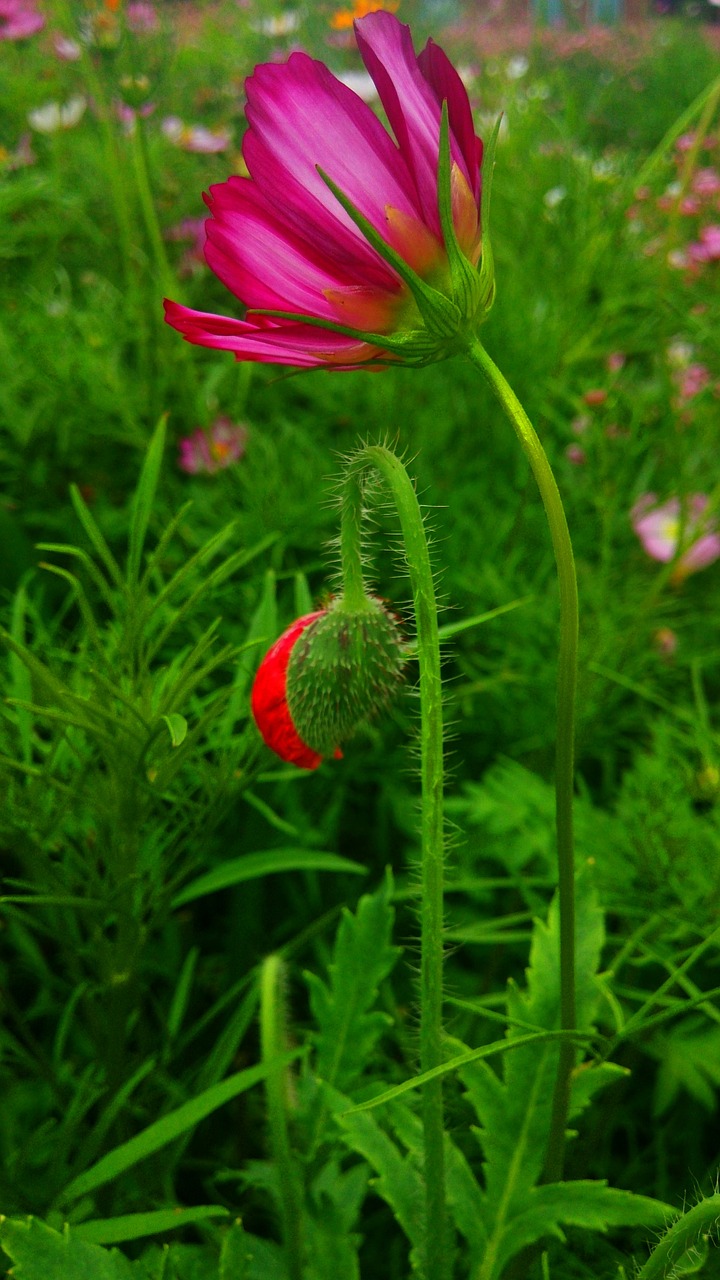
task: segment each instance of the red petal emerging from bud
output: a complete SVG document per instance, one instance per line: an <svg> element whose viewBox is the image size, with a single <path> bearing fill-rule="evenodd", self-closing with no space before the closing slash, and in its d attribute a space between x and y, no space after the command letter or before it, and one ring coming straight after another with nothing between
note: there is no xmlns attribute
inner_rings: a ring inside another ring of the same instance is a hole
<svg viewBox="0 0 720 1280"><path fill-rule="evenodd" d="M257 671L251 697L251 706L254 719L267 746L283 760L311 771L319 766L323 757L305 744L300 737L292 720L288 706L286 682L287 670L293 647L304 630L322 615L324 611L318 611L299 618L287 629L266 654Z"/></svg>

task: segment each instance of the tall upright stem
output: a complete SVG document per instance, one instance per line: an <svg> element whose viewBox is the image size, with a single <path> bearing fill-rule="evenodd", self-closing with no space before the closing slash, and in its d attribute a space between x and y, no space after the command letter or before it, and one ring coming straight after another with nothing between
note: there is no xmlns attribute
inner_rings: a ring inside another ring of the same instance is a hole
<svg viewBox="0 0 720 1280"><path fill-rule="evenodd" d="M575 914L573 814L575 717L578 635L578 594L572 545L560 493L542 445L526 413L505 378L477 339L473 339L466 354L484 375L511 424L530 464L546 513L556 562L560 599L560 631L557 709L556 761L555 768L558 880L560 916L560 1013L562 1030L574 1030L576 1021L575 971ZM565 1135L575 1050L570 1039L561 1042L544 1176L545 1182L562 1179L564 1161Z"/></svg>
<svg viewBox="0 0 720 1280"><path fill-rule="evenodd" d="M443 812L444 773L441 669L436 601L427 540L422 515L413 485L400 459L384 446L369 446L356 453L346 475L343 492L341 544L344 577L356 585L361 568L359 538L362 504L361 473L372 466L381 474L392 494L400 521L405 558L412 589L417 633L421 714L421 983L420 1052L422 1072L442 1064L444 823ZM422 1095L425 1191L425 1280L443 1280L450 1273L446 1218L442 1079L425 1084Z"/></svg>

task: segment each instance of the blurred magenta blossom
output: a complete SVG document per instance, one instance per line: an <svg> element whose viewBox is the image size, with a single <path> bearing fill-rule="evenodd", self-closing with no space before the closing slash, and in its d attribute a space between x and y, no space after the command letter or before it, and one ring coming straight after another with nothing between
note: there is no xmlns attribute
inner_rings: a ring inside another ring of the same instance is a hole
<svg viewBox="0 0 720 1280"><path fill-rule="evenodd" d="M234 351L236 358L304 367L352 368L398 358L420 363L441 357L465 330L477 327L492 302L492 275L477 271L480 254L480 167L483 143L476 137L467 90L444 52L430 40L419 56L414 51L410 30L389 13L380 10L355 22L356 38L363 62L374 82L394 139L364 100L334 76L324 64L296 51L285 64L259 65L246 83L248 128L243 138L243 155L250 177L234 177L210 190L205 254L212 270L250 313L243 319L200 312L166 300L166 319L191 343ZM453 244L447 244L437 199L442 100L447 101L450 162L448 200ZM447 324L440 339L440 320Z"/></svg>
<svg viewBox="0 0 720 1280"><path fill-rule="evenodd" d="M178 116L170 116L163 119L161 129L166 138L184 150L200 154L208 154L217 153L227 150L231 144L231 139L229 131L225 129L213 131L201 125L186 125Z"/></svg>
<svg viewBox="0 0 720 1280"><path fill-rule="evenodd" d="M248 431L246 425L233 423L228 416L219 416L206 432L199 428L189 436L180 440L178 464L181 470L189 474L213 474L232 465L245 453Z"/></svg>
<svg viewBox="0 0 720 1280"><path fill-rule="evenodd" d="M679 582L689 575L711 564L720 558L720 536L715 519L706 513L709 500L705 494L690 495L682 504L678 498L672 498L659 506L656 494L648 493L640 497L632 508L631 517L634 530L648 555L659 562L668 563L678 558L672 580Z"/></svg>
<svg viewBox="0 0 720 1280"><path fill-rule="evenodd" d="M690 244L687 250L687 255L691 262L701 263L720 260L720 224L710 224L700 229L699 240Z"/></svg>
<svg viewBox="0 0 720 1280"><path fill-rule="evenodd" d="M141 34L156 31L159 26L159 21L157 11L154 5L143 0L136 0L128 4L125 13L126 22L129 29L136 34Z"/></svg>
<svg viewBox="0 0 720 1280"><path fill-rule="evenodd" d="M27 38L42 30L45 24L45 19L37 10L32 0L0 0L0 40L17 40Z"/></svg>

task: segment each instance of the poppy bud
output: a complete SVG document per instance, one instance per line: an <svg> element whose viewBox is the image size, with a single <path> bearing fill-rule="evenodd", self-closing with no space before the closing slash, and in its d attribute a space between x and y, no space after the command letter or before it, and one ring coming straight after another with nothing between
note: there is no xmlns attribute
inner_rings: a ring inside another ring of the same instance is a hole
<svg viewBox="0 0 720 1280"><path fill-rule="evenodd" d="M283 759L306 769L315 769L326 756L341 757L339 746L365 720L385 704L400 678L403 662L402 641L397 623L379 601L367 597L362 610L348 610L341 596L326 609L304 616L292 624L265 656L257 672L251 699L252 711L265 743Z"/></svg>

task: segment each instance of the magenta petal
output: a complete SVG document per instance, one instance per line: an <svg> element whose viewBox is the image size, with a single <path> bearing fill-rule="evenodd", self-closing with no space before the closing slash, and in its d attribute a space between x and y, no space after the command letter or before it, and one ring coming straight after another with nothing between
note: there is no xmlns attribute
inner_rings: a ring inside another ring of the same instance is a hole
<svg viewBox="0 0 720 1280"><path fill-rule="evenodd" d="M340 260L344 255L368 265L386 281L389 270L363 238L317 171L322 169L381 233L385 226L385 208L389 205L411 216L419 215L412 178L396 146L370 107L322 64L301 53L294 53L285 65L262 64L247 81L247 115L250 127L244 138L243 153L252 178L286 224L321 251Z"/></svg>
<svg viewBox="0 0 720 1280"><path fill-rule="evenodd" d="M424 222L439 236L440 226L437 199L437 177L441 108L435 82L444 89L450 78L439 58L440 50L426 56L424 71L415 54L409 27L387 12L377 11L356 22L356 38L362 58L377 87L382 104L416 184L418 202ZM450 145L452 158L464 172L471 190L478 191L477 169L468 167L465 155L451 131ZM452 83L452 99L448 101L457 120L463 119L458 100L460 92L467 97L458 76ZM467 124L463 123L463 136L466 144Z"/></svg>
<svg viewBox="0 0 720 1280"><path fill-rule="evenodd" d="M457 142L464 161L464 172L477 202L480 195L480 169L482 161L483 147L481 140L476 136L468 94L458 73L443 50L431 38L416 59L423 75L431 87L438 101L447 101L449 126L452 135Z"/></svg>
<svg viewBox="0 0 720 1280"><path fill-rule="evenodd" d="M237 359L304 367L352 368L375 358L378 350L358 340L307 325L289 323L270 326L260 318L254 323L194 310L165 299L165 321L179 331L189 342L206 347L233 351Z"/></svg>
<svg viewBox="0 0 720 1280"><path fill-rule="evenodd" d="M223 184L212 187L208 204L213 216L206 224L205 256L208 264L223 283L249 308L266 308L305 313L335 321L338 316L327 300L326 291L340 288L353 282L346 268L341 274L333 274L318 253L295 236L287 229L252 181L235 177Z"/></svg>

